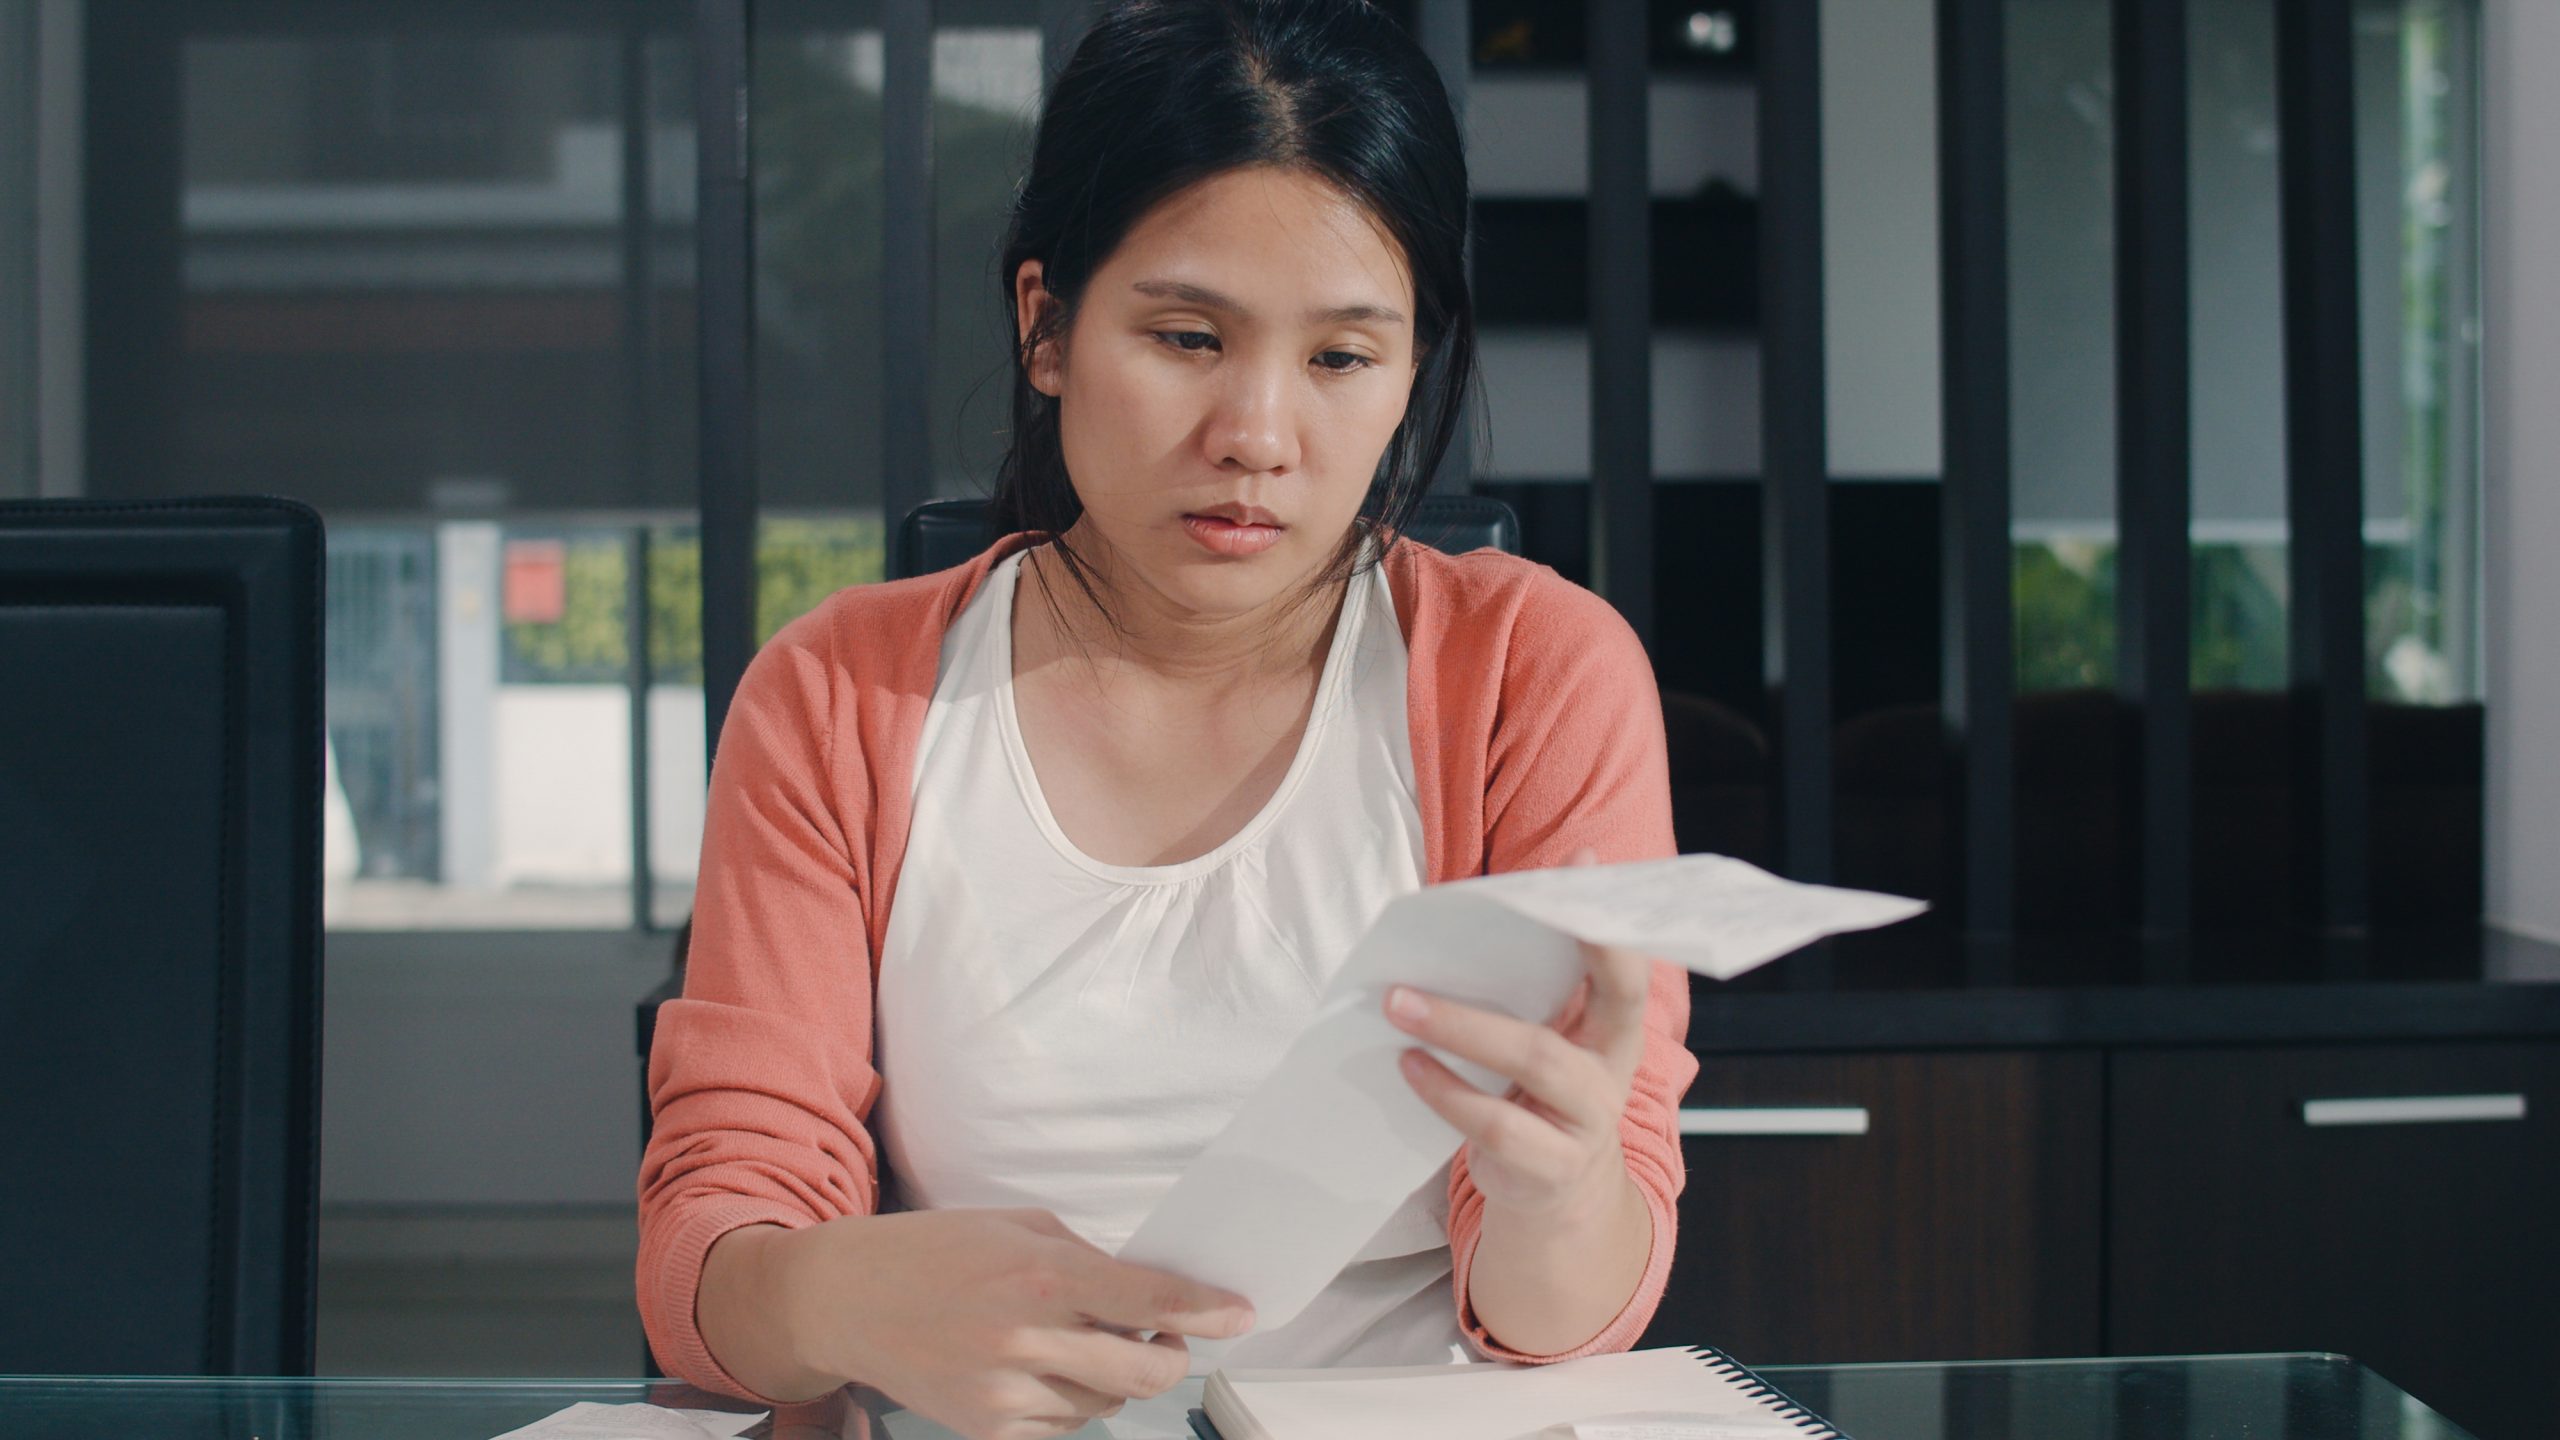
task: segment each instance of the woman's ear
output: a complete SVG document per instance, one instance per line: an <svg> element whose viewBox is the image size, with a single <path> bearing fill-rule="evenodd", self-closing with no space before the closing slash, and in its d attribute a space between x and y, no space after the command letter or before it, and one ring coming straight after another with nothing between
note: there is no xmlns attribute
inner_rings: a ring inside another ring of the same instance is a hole
<svg viewBox="0 0 2560 1440"><path fill-rule="evenodd" d="M1061 305L1045 287L1042 261L1024 260L1014 276L1014 296L1018 327L1017 344L1025 353L1025 371L1034 389L1056 398L1062 389L1061 336ZM1040 337L1035 347L1034 336Z"/></svg>

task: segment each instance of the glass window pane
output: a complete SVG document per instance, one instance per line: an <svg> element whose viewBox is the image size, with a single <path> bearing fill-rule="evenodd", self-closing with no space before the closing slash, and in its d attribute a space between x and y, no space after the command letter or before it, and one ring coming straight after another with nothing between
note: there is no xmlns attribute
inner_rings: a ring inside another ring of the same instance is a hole
<svg viewBox="0 0 2560 1440"><path fill-rule="evenodd" d="M2051 963L2073 978L2097 969L2109 950L2086 937L2131 924L2126 773L2117 750L2125 731L2112 691L2118 677L2116 447L2115 182L2112 6L2106 0L2010 0L2005 9L2011 411L2017 920L2023 934L2073 936L2067 947L2031 947L2024 958L2030 976Z"/></svg>
<svg viewBox="0 0 2560 1440"><path fill-rule="evenodd" d="M36 111L36 6L26 0L0 2L0 499L35 493L35 426L34 303L38 290L35 273Z"/></svg>
<svg viewBox="0 0 2560 1440"><path fill-rule="evenodd" d="M2115 222L2111 16L2108 0L2012 0L2007 7L2009 214L2015 643L2022 723L2035 733L2044 692L2110 688L2117 677L2116 566ZM2046 778L2030 763L2020 774L2026 818L2040 813L2035 793ZM2034 836L2026 835L2020 853L2038 854Z"/></svg>
<svg viewBox="0 0 2560 1440"><path fill-rule="evenodd" d="M883 42L875 5L784 3L756 7L754 140L757 167L758 475L766 505L797 514L877 515L881 503L883 334L882 328ZM984 494L991 484L1009 417L1008 352L996 258L1013 191L1027 159L1042 77L1037 0L1004 0L970 7L962 22L937 29L932 56L934 195L933 338L928 436L934 472L925 490L942 495Z"/></svg>
<svg viewBox="0 0 2560 1440"><path fill-rule="evenodd" d="M933 52L935 257L931 443L936 496L969 496L989 494L1010 427L1012 341L1003 300L1009 281L1000 272L1000 250L1015 186L1027 167L1040 96L1042 55L1037 0L989 0L969 7L967 23L939 29Z"/></svg>
<svg viewBox="0 0 2560 1440"><path fill-rule="evenodd" d="M632 638L642 620L697 607L691 588L631 613L636 535L694 509L690 310L693 146L683 16L634 6L366 8L308 0L243 12L205 7L92 8L91 111L129 117L91 130L88 180L114 237L91 292L92 493L108 497L279 491L315 502L329 523L328 695L332 825L327 913L333 927L623 928L632 924L636 799L701 780L697 690L690 779L664 774L686 726L661 702L636 726ZM681 828L648 836L669 884L690 882L690 842ZM643 727L655 762L631 763Z"/></svg>
<svg viewBox="0 0 2560 1440"><path fill-rule="evenodd" d="M876 5L783 0L752 7L754 85L750 131L755 171L755 462L761 499L768 508L878 510L881 457L882 46Z"/></svg>
<svg viewBox="0 0 2560 1440"><path fill-rule="evenodd" d="M1946 901L1958 882L1943 790L1940 480L1943 470L1938 88L1932 0L1823 0L1821 11L1826 405L1831 494L1836 874L1845 883ZM1943 904L1930 919L1835 946L1838 975L1849 984L1917 984L1941 977L1954 950Z"/></svg>
<svg viewBox="0 0 2560 1440"><path fill-rule="evenodd" d="M2475 9L2468 0L2358 0L2355 46L2366 505L2369 689L2375 698L2440 705L2475 700L2481 693L2477 651L2478 515L2476 189Z"/></svg>
<svg viewBox="0 0 2560 1440"><path fill-rule="evenodd" d="M2287 633L2286 410L2274 7L2243 0L2197 0L2188 11L2192 462L2190 681L2194 693L2194 904L2199 930L2266 931L2285 923L2292 839L2285 768Z"/></svg>
<svg viewBox="0 0 2560 1440"><path fill-rule="evenodd" d="M2253 0L2194 0L2188 18L2193 445L2192 684L2200 691L2266 691L2284 688L2287 662L2284 333L2273 8ZM2199 707L2200 745L2209 743L2213 704Z"/></svg>
<svg viewBox="0 0 2560 1440"><path fill-rule="evenodd" d="M1903 480L1937 477L1942 465L1937 91L1934 69L1934 7L1930 0L1822 0L1822 32L1827 402L1831 469L1835 477Z"/></svg>

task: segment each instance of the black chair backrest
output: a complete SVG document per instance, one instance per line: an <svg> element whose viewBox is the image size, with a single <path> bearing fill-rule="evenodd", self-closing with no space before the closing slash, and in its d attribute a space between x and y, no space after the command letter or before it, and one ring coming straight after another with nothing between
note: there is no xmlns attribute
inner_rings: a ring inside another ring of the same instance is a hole
<svg viewBox="0 0 2560 1440"><path fill-rule="evenodd" d="M950 568L976 555L995 539L988 503L981 499L950 499L925 502L906 514L894 548L890 578L904 578ZM1504 500L1470 495L1431 496L1422 499L1406 535L1450 554L1487 547L1514 554L1520 553L1520 527L1516 514Z"/></svg>
<svg viewBox="0 0 2560 1440"><path fill-rule="evenodd" d="M0 1191L0 1373L309 1374L313 1364L322 760L322 526L310 509L282 500L127 504L0 502L0 1128L16 1158Z"/></svg>

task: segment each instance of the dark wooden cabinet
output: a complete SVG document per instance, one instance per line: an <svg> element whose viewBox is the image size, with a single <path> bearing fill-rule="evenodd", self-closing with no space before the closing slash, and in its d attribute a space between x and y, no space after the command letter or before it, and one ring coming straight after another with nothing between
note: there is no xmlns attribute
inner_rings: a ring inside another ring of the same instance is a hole
<svg viewBox="0 0 2560 1440"><path fill-rule="evenodd" d="M2485 1440L2539 1440L2560 1430L2560 1043L2483 1040L2192 1047L2155 1045L1706 1056L1685 1103L1690 1128L1764 1132L1687 1135L1678 1259L1647 1344L1714 1344L1753 1364L2312 1350L2350 1354Z"/></svg>
<svg viewBox="0 0 2560 1440"><path fill-rule="evenodd" d="M2101 1054L2093 1050L1705 1057L1685 1104L1694 1112L1805 1107L1864 1113L1865 1133L1688 1135L1683 1146L1688 1172L1675 1272L1647 1343L1715 1345L1752 1364L2099 1354ZM1785 1114L1749 1118L1785 1124Z"/></svg>
<svg viewBox="0 0 2560 1440"><path fill-rule="evenodd" d="M2107 1349L2120 1354L2326 1349L2353 1355L2486 1440L2526 1440L2560 1431L2560 1076L2560 1049L2545 1042L2119 1051L2109 1057ZM2501 1115L2518 1108L2502 1097L2520 1097L2520 1118L2413 1120L2389 1107L2348 1107L2350 1123L2306 1124L2306 1101L2436 1100L2433 1109Z"/></svg>

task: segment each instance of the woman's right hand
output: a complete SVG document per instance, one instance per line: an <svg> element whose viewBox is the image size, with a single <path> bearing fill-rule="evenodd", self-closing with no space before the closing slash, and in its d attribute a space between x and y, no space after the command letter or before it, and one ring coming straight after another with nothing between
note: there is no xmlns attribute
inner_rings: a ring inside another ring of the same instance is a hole
<svg viewBox="0 0 2560 1440"><path fill-rule="evenodd" d="M846 1217L797 1231L758 1225L724 1235L706 1258L698 1316L707 1343L740 1381L777 1398L798 1399L850 1382L873 1386L907 1407L973 1440L1020 1440L1064 1434L1134 1398L1153 1397L1181 1381L1188 1367L1185 1337L1230 1338L1251 1329L1251 1306L1239 1296L1110 1257L1041 1210L950 1210Z"/></svg>

